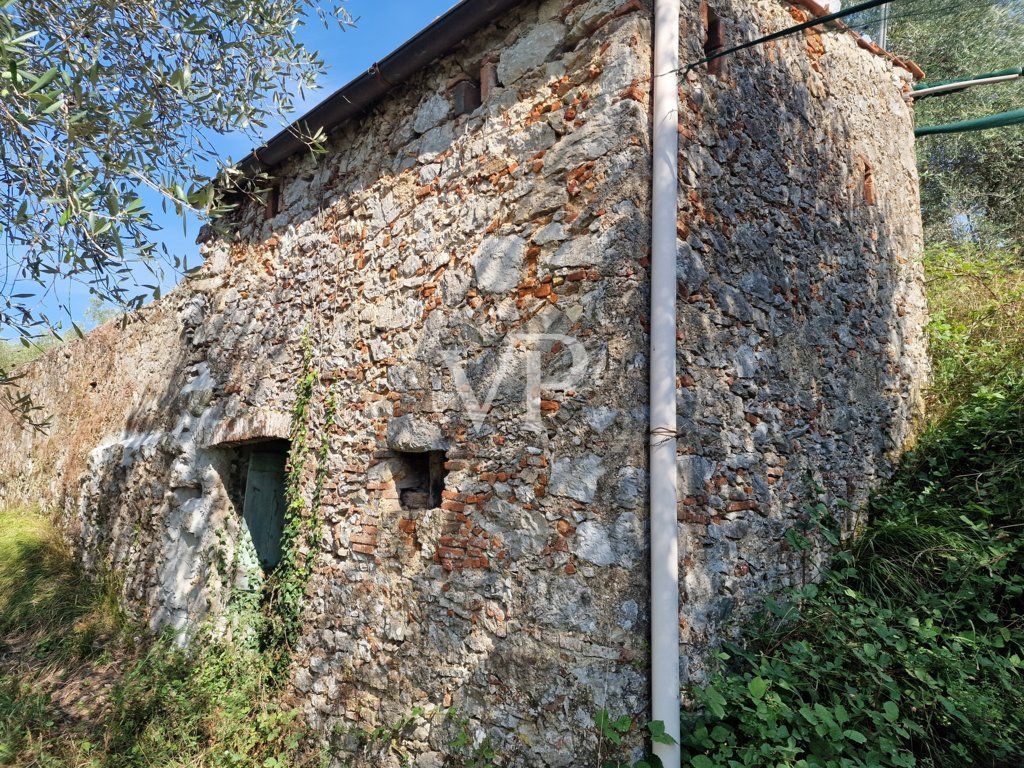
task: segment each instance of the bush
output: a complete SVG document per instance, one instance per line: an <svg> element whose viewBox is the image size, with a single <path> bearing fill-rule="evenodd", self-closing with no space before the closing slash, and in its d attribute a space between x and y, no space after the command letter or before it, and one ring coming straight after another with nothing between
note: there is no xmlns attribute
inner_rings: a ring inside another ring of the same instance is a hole
<svg viewBox="0 0 1024 768"><path fill-rule="evenodd" d="M1017 367L1024 356L1024 266L1017 250L987 250L968 244L954 246L940 244L927 249L924 260L931 318L928 328L928 337L933 365L933 383L930 407L933 416L940 416L967 400L980 386L997 385L1003 375Z"/></svg>

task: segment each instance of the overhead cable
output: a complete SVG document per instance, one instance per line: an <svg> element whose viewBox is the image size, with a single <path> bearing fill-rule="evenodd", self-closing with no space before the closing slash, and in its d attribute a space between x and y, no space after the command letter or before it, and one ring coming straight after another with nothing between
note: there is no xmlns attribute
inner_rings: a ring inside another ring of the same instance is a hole
<svg viewBox="0 0 1024 768"><path fill-rule="evenodd" d="M687 73L700 66L728 55L803 31L893 2L895 0L866 0L866 1L827 15L817 17L805 22L715 53L688 65L685 69Z"/></svg>

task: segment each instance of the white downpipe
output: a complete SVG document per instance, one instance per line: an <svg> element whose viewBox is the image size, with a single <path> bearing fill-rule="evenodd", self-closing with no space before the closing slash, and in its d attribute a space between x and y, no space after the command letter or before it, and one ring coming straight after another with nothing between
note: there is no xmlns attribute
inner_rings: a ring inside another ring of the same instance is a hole
<svg viewBox="0 0 1024 768"><path fill-rule="evenodd" d="M912 91L910 94L915 99L925 96L961 90L977 86L999 83L1017 79L1022 75L1014 74L1005 75L978 79L946 84Z"/></svg>
<svg viewBox="0 0 1024 768"><path fill-rule="evenodd" d="M678 205L678 87L680 0L655 0L653 87L653 151L650 370L650 461L651 599L651 662L652 720L663 722L667 733L678 742L680 725L680 677L679 584L676 467L676 305L677 298L676 235ZM654 744L654 751L666 768L680 767L680 748L676 745Z"/></svg>

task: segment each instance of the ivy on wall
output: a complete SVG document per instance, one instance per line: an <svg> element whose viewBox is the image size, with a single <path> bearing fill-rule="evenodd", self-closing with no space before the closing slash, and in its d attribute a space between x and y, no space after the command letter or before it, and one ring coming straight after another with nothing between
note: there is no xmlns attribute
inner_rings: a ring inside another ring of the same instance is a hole
<svg viewBox="0 0 1024 768"><path fill-rule="evenodd" d="M267 663L275 674L285 673L301 633L305 593L313 570L324 487L327 476L331 429L336 419L336 400L329 391L324 400L322 417L316 422L316 430L321 436L314 448L310 427L315 417L313 412L320 378L314 363L312 346L308 334L302 338L303 358L291 415L290 448L286 470L284 523L281 540L281 557L274 569L264 578L250 538L242 534L236 543L231 570L243 577L232 586L227 610L228 622L237 643L249 638L267 657ZM310 471L313 475L311 488L308 483Z"/></svg>

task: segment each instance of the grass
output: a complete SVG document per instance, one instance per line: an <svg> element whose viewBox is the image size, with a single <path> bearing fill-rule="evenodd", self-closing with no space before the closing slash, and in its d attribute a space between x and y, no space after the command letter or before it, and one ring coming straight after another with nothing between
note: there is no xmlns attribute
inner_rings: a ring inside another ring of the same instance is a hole
<svg viewBox="0 0 1024 768"><path fill-rule="evenodd" d="M182 650L171 636L152 638L118 608L116 584L111 579L87 579L46 517L28 510L0 510L0 737L0 766L90 768L276 766L314 766L322 763L320 750L296 709L281 701L284 693L261 654L254 648L232 645L209 636L192 644L193 650Z"/></svg>

